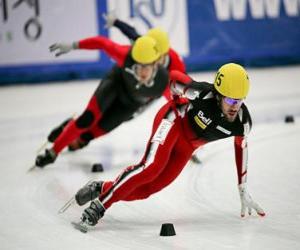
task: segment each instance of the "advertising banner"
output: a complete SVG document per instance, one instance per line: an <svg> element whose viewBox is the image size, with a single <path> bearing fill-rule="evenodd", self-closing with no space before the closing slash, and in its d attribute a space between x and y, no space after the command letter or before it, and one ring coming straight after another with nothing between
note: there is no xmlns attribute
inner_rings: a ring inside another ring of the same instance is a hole
<svg viewBox="0 0 300 250"><path fill-rule="evenodd" d="M111 0L106 3L108 3L107 10L112 13L121 20L123 20L135 27L140 34L145 34L150 29L154 27L160 27L168 33L172 47L182 56L189 56L189 42L188 25L187 0L151 0L147 1L143 0L131 0L127 1L121 0ZM109 37L113 40L123 43L128 43L128 39L116 28L109 29Z"/></svg>
<svg viewBox="0 0 300 250"><path fill-rule="evenodd" d="M97 9L95 1L85 1L84 8L81 0L53 0L49 1L35 0L14 0L0 0L1 16L0 23L1 27L0 34L0 66L9 66L64 62L85 61L98 61L99 52L95 51L88 53L70 53L64 57L56 58L49 52L48 47L55 42L69 42L76 41L84 37L98 35Z"/></svg>
<svg viewBox="0 0 300 250"><path fill-rule="evenodd" d="M186 63L189 65L190 69L197 69L211 65L218 65L225 62L232 61L242 62L245 66L250 65L256 66L265 65L282 64L299 61L300 55L300 2L296 0L216 0L212 1L189 1L188 10L189 14L190 54L186 59Z"/></svg>
<svg viewBox="0 0 300 250"><path fill-rule="evenodd" d="M138 0L93 0L89 1L73 0L53 0L49 1L35 0L0 0L0 84L31 82L41 82L102 77L111 67L113 63L102 51L86 51L76 50L57 58L49 52L48 47L55 42L72 42L85 38L98 35L106 36L122 44L128 44L129 40L115 26L107 30L102 15L109 12L114 13L117 18L134 26L141 35L145 34L149 28L160 26L168 32L172 47L184 58L188 71L195 71L211 69L215 70L221 64L231 61L240 63L246 66L263 66L280 65L300 62L300 0L294 0Z"/></svg>

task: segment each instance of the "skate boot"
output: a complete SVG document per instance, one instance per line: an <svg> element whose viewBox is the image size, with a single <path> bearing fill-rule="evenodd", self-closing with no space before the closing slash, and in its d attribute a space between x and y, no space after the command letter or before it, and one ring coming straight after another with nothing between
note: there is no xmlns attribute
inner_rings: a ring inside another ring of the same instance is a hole
<svg viewBox="0 0 300 250"><path fill-rule="evenodd" d="M71 144L68 145L68 150L71 151L75 151L83 148L87 146L89 142L86 142L80 139L78 139L74 140Z"/></svg>
<svg viewBox="0 0 300 250"><path fill-rule="evenodd" d="M99 196L102 191L103 181L98 181L100 182L95 181L83 187L76 193L75 198L76 201L79 206L81 206L87 203L88 202L93 200Z"/></svg>
<svg viewBox="0 0 300 250"><path fill-rule="evenodd" d="M45 152L46 153L42 155L38 155L36 159L35 164L36 166L42 168L47 165L54 162L57 156L55 152L54 153L53 149L46 149Z"/></svg>
<svg viewBox="0 0 300 250"><path fill-rule="evenodd" d="M82 215L81 220L82 222L86 223L91 226L95 226L98 222L100 218L102 218L105 212L105 209L103 205L99 200L100 199L97 199L91 202L89 207L85 209Z"/></svg>
<svg viewBox="0 0 300 250"><path fill-rule="evenodd" d="M70 120L71 122L72 118L69 118L66 120L61 124L59 126L54 128L50 133L47 138L48 141L52 143L55 141L62 132L65 127L69 122Z"/></svg>

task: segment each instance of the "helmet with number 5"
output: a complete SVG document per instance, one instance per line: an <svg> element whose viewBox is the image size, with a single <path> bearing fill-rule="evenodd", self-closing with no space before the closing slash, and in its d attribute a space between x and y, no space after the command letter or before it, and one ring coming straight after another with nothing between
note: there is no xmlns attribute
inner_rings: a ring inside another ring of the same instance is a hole
<svg viewBox="0 0 300 250"><path fill-rule="evenodd" d="M244 99L247 95L249 91L249 87L250 87L248 75L246 71L241 65L233 63L228 63L219 68L214 81L214 87L218 93L224 96L236 99Z"/></svg>

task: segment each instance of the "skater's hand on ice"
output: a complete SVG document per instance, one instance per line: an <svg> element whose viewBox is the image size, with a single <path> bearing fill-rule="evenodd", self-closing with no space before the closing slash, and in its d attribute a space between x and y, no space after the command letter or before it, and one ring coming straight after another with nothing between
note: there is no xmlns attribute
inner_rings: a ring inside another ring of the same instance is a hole
<svg viewBox="0 0 300 250"><path fill-rule="evenodd" d="M257 213L257 214L261 216L265 216L265 212L264 211L258 204L254 202L248 192L247 192L245 183L239 185L239 191L241 202L241 217L244 217L246 212L246 209L248 209L248 214L251 215L253 208Z"/></svg>
<svg viewBox="0 0 300 250"><path fill-rule="evenodd" d="M49 48L50 52L54 52L56 57L61 56L59 55L65 54L73 50L78 48L78 44L75 42L71 43L56 43L50 46Z"/></svg>

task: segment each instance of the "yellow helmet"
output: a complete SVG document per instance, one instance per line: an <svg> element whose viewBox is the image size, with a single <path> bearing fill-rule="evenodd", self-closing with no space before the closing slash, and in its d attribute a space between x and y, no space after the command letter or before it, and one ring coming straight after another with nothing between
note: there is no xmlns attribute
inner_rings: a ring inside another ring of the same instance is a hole
<svg viewBox="0 0 300 250"><path fill-rule="evenodd" d="M236 99L244 99L247 95L250 87L249 80L246 70L240 65L233 63L228 63L219 68L214 81L214 86L217 91L218 92L222 95L228 97Z"/></svg>
<svg viewBox="0 0 300 250"><path fill-rule="evenodd" d="M157 27L158 28L153 28L148 31L146 35L151 37L156 40L157 44L157 46L159 50L162 55L166 53L168 53L170 45L169 42L168 34L163 30L162 29Z"/></svg>
<svg viewBox="0 0 300 250"><path fill-rule="evenodd" d="M155 62L161 55L157 47L157 42L152 38L148 36L140 36L135 42L132 48L132 50L131 54L134 60L139 63L144 64L149 64Z"/></svg>

